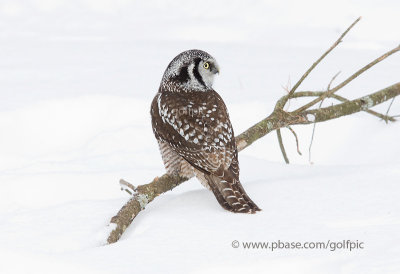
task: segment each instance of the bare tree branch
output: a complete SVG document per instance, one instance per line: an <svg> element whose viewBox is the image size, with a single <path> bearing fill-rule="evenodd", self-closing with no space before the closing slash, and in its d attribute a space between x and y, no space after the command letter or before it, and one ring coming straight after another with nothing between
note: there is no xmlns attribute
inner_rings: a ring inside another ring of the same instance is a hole
<svg viewBox="0 0 400 274"><path fill-rule="evenodd" d="M133 195L136 189L133 185L126 181L122 179L120 179L119 184L120 182L121 190L126 192L131 195Z"/></svg>
<svg viewBox="0 0 400 274"><path fill-rule="evenodd" d="M292 98L307 97L319 97L325 93L326 92L310 91L303 91L301 92L296 92L293 96ZM375 116L382 119L382 120L394 122L397 120L393 118L397 116L388 116L377 112L370 109L366 109L368 110L362 110L365 112ZM333 98L341 102L346 102L350 100L336 94L332 94L327 98Z"/></svg>
<svg viewBox="0 0 400 274"><path fill-rule="evenodd" d="M314 122L321 122L333 119L360 111L364 111L372 107L399 95L400 91L400 82L391 86L369 95L353 100L329 107L314 110L310 110L299 113L295 112L286 112L279 110L275 110L266 118L251 127L237 137L237 145L239 151L248 146L258 139L264 136L270 132L279 128L285 127L289 125L302 124L310 124Z"/></svg>
<svg viewBox="0 0 400 274"><path fill-rule="evenodd" d="M284 160L285 160L286 164L289 164L289 160L286 153L283 143L280 129L277 129L276 131L279 144L279 146L281 150Z"/></svg>
<svg viewBox="0 0 400 274"><path fill-rule="evenodd" d="M335 42L318 60L313 63L311 67L307 70L299 80L293 87L290 91L287 98L282 103L281 107L283 110L283 108L286 103L292 96L297 89L304 80L319 63L340 43L342 42L342 40L347 33L361 20L361 16L357 18Z"/></svg>
<svg viewBox="0 0 400 274"><path fill-rule="evenodd" d="M384 54L368 64L359 70L349 77L344 81L335 87L330 90L329 90L319 97L307 104L301 107L294 111L295 112L301 112L309 108L324 99L328 97L346 85L364 72L373 66L382 61L391 55L399 51L400 49L400 45L395 48Z"/></svg>
<svg viewBox="0 0 400 274"><path fill-rule="evenodd" d="M111 226L113 228L108 237L107 242L109 244L117 242L120 238L123 233L133 220L145 207L148 203L152 201L161 194L171 190L182 183L188 180L188 178L181 177L177 175L165 174L160 177L156 177L151 183L139 186L135 189L135 193L119 211L110 221L110 225L115 224Z"/></svg>
<svg viewBox="0 0 400 274"><path fill-rule="evenodd" d="M391 101L386 112L386 115L385 116L387 117L391 107L395 99L395 96ZM388 120L386 119L383 120L387 123L388 123Z"/></svg>
<svg viewBox="0 0 400 274"><path fill-rule="evenodd" d="M313 164L311 160L311 153L314 137L315 136L316 122L314 122L313 127L311 138L309 146L309 163L312 164ZM322 100L319 105L318 109L320 109L323 103L323 100ZM330 84L331 84L333 80L333 78L331 82L328 86L328 90L329 90Z"/></svg>
<svg viewBox="0 0 400 274"><path fill-rule="evenodd" d="M299 143L297 135L295 131L289 126L286 127L291 131L295 138L296 143L297 151L299 155L303 155L302 154L299 148Z"/></svg>
<svg viewBox="0 0 400 274"><path fill-rule="evenodd" d="M309 149L309 163L312 164L314 164L311 161L311 152L314 138L315 134L316 127L316 123L314 123L310 142ZM327 87L327 91L329 91L331 86L331 85L336 78L340 73L340 70L338 73L333 76ZM318 109L319 107L320 109L323 103L324 99L320 102Z"/></svg>

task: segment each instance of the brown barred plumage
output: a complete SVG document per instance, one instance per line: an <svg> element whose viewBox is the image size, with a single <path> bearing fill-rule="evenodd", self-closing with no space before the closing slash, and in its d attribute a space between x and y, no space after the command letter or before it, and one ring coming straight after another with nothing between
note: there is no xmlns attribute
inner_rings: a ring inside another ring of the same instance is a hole
<svg viewBox="0 0 400 274"><path fill-rule="evenodd" d="M218 71L218 66L214 58L205 52L197 50L189 50L180 54L172 60L165 72L158 92L154 98L151 107L152 126L155 136L158 141L162 157L167 173L177 172L182 176L190 177L194 173L201 183L211 190L223 208L233 212L253 213L260 210L254 202L248 197L239 180L239 172L238 155L233 130L225 104L219 94L212 89L213 77Z"/></svg>

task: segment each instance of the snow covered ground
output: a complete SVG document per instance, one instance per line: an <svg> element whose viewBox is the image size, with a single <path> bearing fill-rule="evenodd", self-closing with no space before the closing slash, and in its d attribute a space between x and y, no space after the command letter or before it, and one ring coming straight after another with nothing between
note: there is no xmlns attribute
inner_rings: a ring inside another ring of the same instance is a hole
<svg viewBox="0 0 400 274"><path fill-rule="evenodd" d="M295 82L314 60L319 57L351 22L361 14L364 18L349 34L341 45L314 71L299 89L304 90L325 89L332 76L341 70L338 82L381 54L399 44L399 1L299 1L173 1L50 1L40 0L22 1L0 0L0 273L304 273L400 273L400 164L400 123L386 124L370 114L362 113L317 125L312 152L313 166L308 163L308 147L312 130L310 126L294 127L300 139L301 156L296 155L295 142L289 131L282 131L291 165L284 165L274 132L240 153L241 179L248 193L264 211L253 215L237 215L222 210L213 196L194 179L157 198L137 217L118 243L105 246L106 226L128 197L119 190L118 179L123 178L135 184L145 183L164 172L156 143L150 127L149 105L157 90L164 68L174 56L185 49L198 48L209 51L218 61L222 69L215 86L227 103L236 133L241 132L270 113L277 99L285 93L282 87ZM342 90L341 95L353 99L400 81L400 53L381 63ZM355 250L281 249L277 250L233 248L231 243L236 240L240 242L339 242L346 240L364 242L364 248ZM400 114L400 103L395 99L390 114ZM385 113L387 103L374 109Z"/></svg>

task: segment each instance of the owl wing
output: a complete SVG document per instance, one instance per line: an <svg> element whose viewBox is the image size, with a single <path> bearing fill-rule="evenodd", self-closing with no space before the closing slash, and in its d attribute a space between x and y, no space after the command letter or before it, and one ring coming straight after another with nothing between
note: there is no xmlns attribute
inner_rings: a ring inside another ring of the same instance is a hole
<svg viewBox="0 0 400 274"><path fill-rule="evenodd" d="M153 118L153 127L155 135L158 139L168 143L178 154L188 161L191 165L207 174L211 173L217 175L222 175L223 171L229 168L235 155L236 147L233 130L225 104L219 95L214 91L209 91L195 96L190 96L190 94L174 93L165 94L161 93L155 98L157 106L153 107L158 110L152 116L159 114L159 121L157 124L157 117Z"/></svg>

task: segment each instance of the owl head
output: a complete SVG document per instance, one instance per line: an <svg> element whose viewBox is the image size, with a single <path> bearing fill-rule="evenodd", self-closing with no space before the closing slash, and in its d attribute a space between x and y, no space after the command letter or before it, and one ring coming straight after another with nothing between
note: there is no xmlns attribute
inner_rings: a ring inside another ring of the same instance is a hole
<svg viewBox="0 0 400 274"><path fill-rule="evenodd" d="M211 89L213 84L215 74L219 73L219 66L214 58L206 52L194 49L185 51L176 56L169 64L164 74L162 83L172 83L185 89L205 91Z"/></svg>

